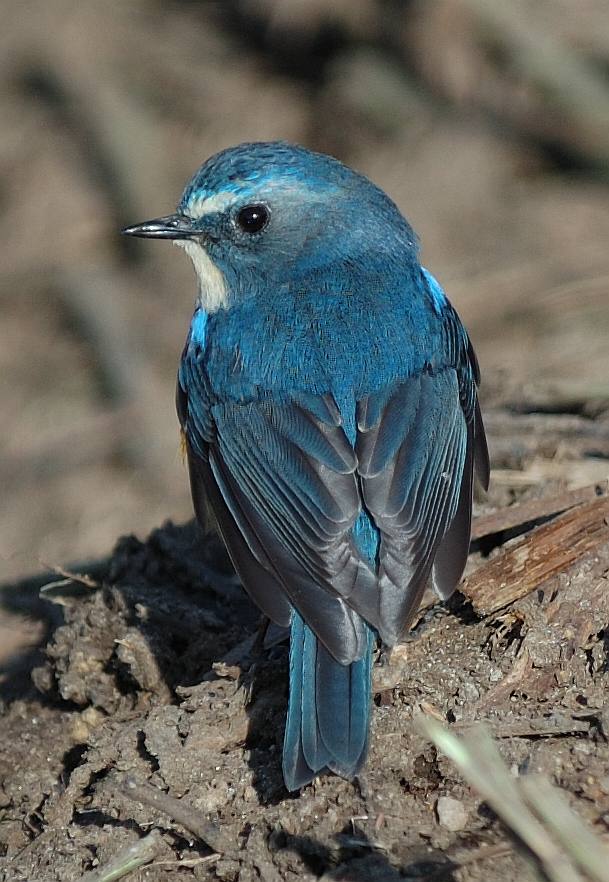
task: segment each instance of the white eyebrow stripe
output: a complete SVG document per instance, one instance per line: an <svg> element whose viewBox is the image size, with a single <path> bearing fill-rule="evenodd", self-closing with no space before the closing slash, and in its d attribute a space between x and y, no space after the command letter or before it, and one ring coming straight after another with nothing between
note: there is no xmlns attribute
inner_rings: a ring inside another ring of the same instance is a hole
<svg viewBox="0 0 609 882"><path fill-rule="evenodd" d="M194 219L199 219L204 216L214 213L223 211L239 200L239 193L232 191L222 191L209 196L199 197L188 203L185 209L185 214Z"/></svg>
<svg viewBox="0 0 609 882"><path fill-rule="evenodd" d="M207 195L202 195L190 199L183 209L184 213L194 220L198 220L208 215L224 211L234 205L241 203L247 197L251 203L260 202L265 202L270 195L271 199L278 191L281 197L296 198L302 201L318 201L319 193L317 189L313 188L306 182L287 177L283 177L275 180L270 179L262 181L258 180L249 189L246 182L242 182L231 189ZM326 186L326 192L330 192L334 189L338 191L338 187ZM264 193L260 192L262 182L264 186Z"/></svg>

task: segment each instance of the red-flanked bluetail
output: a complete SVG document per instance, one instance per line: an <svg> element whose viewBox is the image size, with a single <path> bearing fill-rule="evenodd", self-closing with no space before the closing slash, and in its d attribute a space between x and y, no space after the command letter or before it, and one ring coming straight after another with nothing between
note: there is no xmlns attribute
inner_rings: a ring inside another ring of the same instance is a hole
<svg viewBox="0 0 609 882"><path fill-rule="evenodd" d="M200 519L209 505L243 585L266 616L291 630L289 705L284 739L283 770L286 786L293 791L328 769L349 778L359 771L367 753L371 699L371 659L377 641L392 647L408 629L429 579L440 598L448 598L461 578L468 553L474 472L486 487L490 466L477 396L478 366L468 335L437 281L419 264L417 237L394 203L370 181L332 158L283 143L253 143L226 150L207 161L188 183L176 213L125 229L125 234L173 240L190 254L198 277L199 293L179 371L177 405L186 444L195 509Z"/></svg>

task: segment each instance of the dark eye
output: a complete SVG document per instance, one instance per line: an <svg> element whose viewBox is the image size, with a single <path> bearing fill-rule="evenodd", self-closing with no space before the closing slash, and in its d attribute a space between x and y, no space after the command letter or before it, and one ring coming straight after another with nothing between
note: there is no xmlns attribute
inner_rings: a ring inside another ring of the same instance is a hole
<svg viewBox="0 0 609 882"><path fill-rule="evenodd" d="M267 225L270 215L267 207L260 204L246 206L237 213L237 222L242 231L251 234L258 233Z"/></svg>

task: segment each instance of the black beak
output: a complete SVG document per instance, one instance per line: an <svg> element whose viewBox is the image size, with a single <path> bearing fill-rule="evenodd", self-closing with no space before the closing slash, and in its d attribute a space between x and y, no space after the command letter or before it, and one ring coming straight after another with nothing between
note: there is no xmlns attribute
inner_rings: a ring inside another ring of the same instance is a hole
<svg viewBox="0 0 609 882"><path fill-rule="evenodd" d="M180 214L175 214L158 218L121 229L123 235L145 238L181 240L194 238L201 235L200 231L195 230L192 219Z"/></svg>

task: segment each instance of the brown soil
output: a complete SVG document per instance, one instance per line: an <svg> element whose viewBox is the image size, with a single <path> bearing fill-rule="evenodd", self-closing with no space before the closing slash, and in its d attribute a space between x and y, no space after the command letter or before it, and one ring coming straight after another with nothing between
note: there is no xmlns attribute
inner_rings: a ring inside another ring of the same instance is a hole
<svg viewBox="0 0 609 882"><path fill-rule="evenodd" d="M0 721L0 866L3 880L71 880L107 861L152 829L158 831L154 861L129 878L153 881L177 878L236 880L351 879L507 880L521 878L525 866L498 820L418 731L415 718L422 712L445 720L458 732L479 719L488 723L514 775L539 771L570 792L576 809L602 834L609 814L609 752L604 694L609 680L607 647L609 547L606 543L541 589L489 616L478 616L461 595L448 606L426 606L407 641L376 666L371 751L364 775L355 783L327 776L292 797L284 790L279 766L286 701L287 645L277 633L262 650L252 645L259 616L231 578L223 551L213 538L203 539L192 524L179 528L168 523L143 543L131 537L121 540L110 560L97 565L94 585L71 580L44 590L42 607L35 582L21 587L21 605L31 596L31 613L42 617L45 607L53 620L43 659L32 675L38 691L14 675L5 684L7 703ZM544 425L560 422L576 447L587 431L607 429L606 420L536 416L538 432L528 434L529 447L544 436ZM141 804L126 783L127 777L136 788L147 784L180 803L181 824L157 805ZM521 434L520 417L490 412L490 425L512 425L512 446ZM528 497L532 491L507 489L498 482L485 508L506 503L506 495ZM484 551L496 558L507 535L493 534ZM473 549L470 571L485 564L480 550ZM448 817L438 799L448 796L457 801ZM5 605L15 601L16 594L5 591Z"/></svg>

